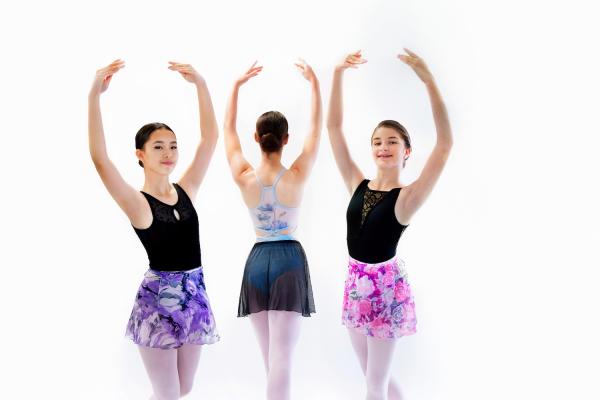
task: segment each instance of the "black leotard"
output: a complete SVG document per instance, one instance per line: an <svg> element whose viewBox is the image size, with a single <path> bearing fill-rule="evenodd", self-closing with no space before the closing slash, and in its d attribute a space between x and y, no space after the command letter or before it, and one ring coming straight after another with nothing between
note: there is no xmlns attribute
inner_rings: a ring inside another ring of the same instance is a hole
<svg viewBox="0 0 600 400"><path fill-rule="evenodd" d="M162 271L178 271L191 269L201 266L201 253L200 249L198 216L190 199L182 188L177 184L173 184L178 194L178 201L173 205L167 204L144 192L141 193L146 197L150 206L153 218L152 224L147 229L134 229L148 253L150 269ZM178 213L176 217L174 210Z"/></svg>
<svg viewBox="0 0 600 400"><path fill-rule="evenodd" d="M395 188L387 192L368 189L369 180L365 179L359 185L355 191L349 203L346 216L347 222L347 243L349 254L354 259L367 263L377 263L389 260L396 254L396 250L400 237L407 226L399 223L396 218L394 208L401 188Z"/></svg>

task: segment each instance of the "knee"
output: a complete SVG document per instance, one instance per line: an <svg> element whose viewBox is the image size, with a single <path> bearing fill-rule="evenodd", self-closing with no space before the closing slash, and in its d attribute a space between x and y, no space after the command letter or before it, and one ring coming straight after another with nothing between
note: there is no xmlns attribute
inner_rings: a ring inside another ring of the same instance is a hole
<svg viewBox="0 0 600 400"><path fill-rule="evenodd" d="M289 373L291 368L290 358L284 355L280 354L273 354L269 360L269 366L268 370L284 374L284 375Z"/></svg>
<svg viewBox="0 0 600 400"><path fill-rule="evenodd" d="M180 397L182 397L187 395L190 393L191 393L193 386L193 382L189 381L191 382L181 382L180 385Z"/></svg>
<svg viewBox="0 0 600 400"><path fill-rule="evenodd" d="M177 400L181 397L180 396L179 388L165 389L167 388L160 390L155 390L154 393L154 398L157 400Z"/></svg>
<svg viewBox="0 0 600 400"><path fill-rule="evenodd" d="M372 400L377 400L382 399L382 400L386 398L387 386L385 380L380 379L372 377L367 377L367 399Z"/></svg>

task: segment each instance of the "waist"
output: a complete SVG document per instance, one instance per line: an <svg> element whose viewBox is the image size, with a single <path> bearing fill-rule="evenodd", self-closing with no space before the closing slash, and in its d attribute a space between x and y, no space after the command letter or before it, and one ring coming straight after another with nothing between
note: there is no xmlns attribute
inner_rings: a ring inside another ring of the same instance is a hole
<svg viewBox="0 0 600 400"><path fill-rule="evenodd" d="M258 236L256 237L256 241L257 243L270 242L288 240L297 241L295 237L290 233L286 234L278 234L266 236Z"/></svg>
<svg viewBox="0 0 600 400"><path fill-rule="evenodd" d="M349 257L349 268L356 269L362 269L368 266L368 267L372 268L376 268L391 264L396 265L399 267L404 267L404 261L396 254L391 258L385 261L378 262L374 263L370 263L358 260L350 256Z"/></svg>
<svg viewBox="0 0 600 400"><path fill-rule="evenodd" d="M198 267L190 269L177 271L163 270L159 270L151 268L148 269L145 274L146 277L152 276L163 277L169 275L191 275L195 274L202 273L202 266L198 266Z"/></svg>

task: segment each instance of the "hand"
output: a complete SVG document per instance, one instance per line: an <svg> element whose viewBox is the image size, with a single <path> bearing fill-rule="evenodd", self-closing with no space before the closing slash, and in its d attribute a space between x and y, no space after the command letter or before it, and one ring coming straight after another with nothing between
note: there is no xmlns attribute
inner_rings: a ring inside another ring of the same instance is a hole
<svg viewBox="0 0 600 400"><path fill-rule="evenodd" d="M299 62L293 64L298 68L304 78L310 82L313 82L317 80L316 76L312 68L307 64L305 60L299 58Z"/></svg>
<svg viewBox="0 0 600 400"><path fill-rule="evenodd" d="M256 60L249 69L241 76L237 79L236 83L237 85L241 85L245 83L251 78L257 75L261 72L263 67L261 66L256 66L257 62Z"/></svg>
<svg viewBox="0 0 600 400"><path fill-rule="evenodd" d="M189 64L185 64L179 63L173 61L169 61L170 66L168 68L173 71L179 72L186 81L197 84L203 82L204 80L202 76Z"/></svg>
<svg viewBox="0 0 600 400"><path fill-rule="evenodd" d="M425 83L429 83L433 81L433 75L432 75L423 59L409 49L405 48L404 49L407 54L399 54L398 58L413 69L420 79Z"/></svg>
<svg viewBox="0 0 600 400"><path fill-rule="evenodd" d="M96 71L96 74L90 91L90 95L99 95L107 90L113 75L125 66L124 61L120 59L117 59L107 66Z"/></svg>
<svg viewBox="0 0 600 400"><path fill-rule="evenodd" d="M343 61L336 66L336 70L344 70L348 68L352 68L354 69L358 68L358 66L367 62L367 60L362 58L361 50L358 50L357 52L349 54L345 57Z"/></svg>

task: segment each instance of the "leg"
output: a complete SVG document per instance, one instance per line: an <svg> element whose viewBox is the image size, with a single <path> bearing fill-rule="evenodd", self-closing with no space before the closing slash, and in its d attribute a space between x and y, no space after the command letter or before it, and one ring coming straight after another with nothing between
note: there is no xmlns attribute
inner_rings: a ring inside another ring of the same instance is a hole
<svg viewBox="0 0 600 400"><path fill-rule="evenodd" d="M180 393L179 378L177 368L177 349L172 349L166 350L142 346L138 346L142 358L153 388L153 394L150 400L172 400L179 399Z"/></svg>
<svg viewBox="0 0 600 400"><path fill-rule="evenodd" d="M269 356L269 332L268 311L260 311L262 312L254 313L250 314L249 317L255 332L259 345L262 354L265 370L268 375L269 368L268 362Z"/></svg>
<svg viewBox="0 0 600 400"><path fill-rule="evenodd" d="M367 353L368 355L367 346L367 336L363 334L358 332L352 328L348 328L348 331L353 348L356 355L359 361L361 369L364 375L366 375L367 365Z"/></svg>
<svg viewBox="0 0 600 400"><path fill-rule="evenodd" d="M202 347L201 345L185 344L177 349L177 367L179 379L180 392L180 396L184 396L190 393L192 389L195 375L200 357Z"/></svg>
<svg viewBox="0 0 600 400"><path fill-rule="evenodd" d="M367 336L358 332L352 328L348 328L350 339L355 353L358 359L364 375L366 376L368 351L367 346ZM388 400L401 400L403 399L399 385L391 376L390 378L388 388Z"/></svg>
<svg viewBox="0 0 600 400"><path fill-rule="evenodd" d="M269 369L267 383L267 400L288 400L290 395L291 364L293 352L299 336L301 314L289 311L268 311L269 333Z"/></svg>
<svg viewBox="0 0 600 400"><path fill-rule="evenodd" d="M386 400L387 397L391 366L396 340L392 339L378 339L371 337L367 337L367 353L368 351L366 376L367 382L367 400Z"/></svg>

